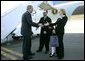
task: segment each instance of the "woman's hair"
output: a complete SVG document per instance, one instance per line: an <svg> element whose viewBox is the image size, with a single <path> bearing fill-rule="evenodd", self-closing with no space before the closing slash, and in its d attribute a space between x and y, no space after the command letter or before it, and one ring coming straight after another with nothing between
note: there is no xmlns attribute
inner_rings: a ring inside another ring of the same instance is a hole
<svg viewBox="0 0 85 61"><path fill-rule="evenodd" d="M59 10L63 12L63 15L66 15L66 11L63 9L61 9Z"/></svg>

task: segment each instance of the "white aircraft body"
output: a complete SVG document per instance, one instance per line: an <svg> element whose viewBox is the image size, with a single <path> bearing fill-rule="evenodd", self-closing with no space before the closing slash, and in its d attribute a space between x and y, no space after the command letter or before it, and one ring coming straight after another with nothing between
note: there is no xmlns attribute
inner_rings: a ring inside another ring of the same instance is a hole
<svg viewBox="0 0 85 61"><path fill-rule="evenodd" d="M68 17L69 19L71 15L72 16L73 13L76 8L80 6L84 6L84 1L74 1L62 3L53 5L53 2L51 1L43 1L45 2L41 1L36 1L38 2L34 1L25 1L25 3L20 4L15 7L13 7L5 12L1 14L1 43L3 43L7 41L8 39L8 41L11 40L12 40L12 36L15 32L15 36L22 36L20 32L21 32L21 26L22 14L26 11L27 5L33 5L34 10L32 14L32 18L33 22L38 23L40 19L43 15L43 11L46 10L48 10L48 15L52 20L53 24L57 19L58 18L59 18L58 14L56 14L58 13L54 14L52 12L53 9L58 10L62 8L63 9L65 9ZM41 28L39 27L36 31L36 28L34 27L32 27L32 30L34 34L33 35L41 34L40 33Z"/></svg>

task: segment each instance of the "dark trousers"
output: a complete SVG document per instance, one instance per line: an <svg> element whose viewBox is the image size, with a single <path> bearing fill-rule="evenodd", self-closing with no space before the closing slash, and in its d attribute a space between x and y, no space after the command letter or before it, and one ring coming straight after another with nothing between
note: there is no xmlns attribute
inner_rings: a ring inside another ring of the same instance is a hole
<svg viewBox="0 0 85 61"><path fill-rule="evenodd" d="M23 36L23 47L22 45L23 53L23 59L28 59L29 55L31 52L31 36Z"/></svg>
<svg viewBox="0 0 85 61"><path fill-rule="evenodd" d="M46 34L45 36L45 34L41 34L40 36L39 49L41 52L45 44L46 51L49 51L49 46L50 36Z"/></svg>
<svg viewBox="0 0 85 61"><path fill-rule="evenodd" d="M58 35L59 43L59 47L56 47L56 51L57 55L59 58L64 57L64 51L63 38L63 34L59 34L61 35Z"/></svg>

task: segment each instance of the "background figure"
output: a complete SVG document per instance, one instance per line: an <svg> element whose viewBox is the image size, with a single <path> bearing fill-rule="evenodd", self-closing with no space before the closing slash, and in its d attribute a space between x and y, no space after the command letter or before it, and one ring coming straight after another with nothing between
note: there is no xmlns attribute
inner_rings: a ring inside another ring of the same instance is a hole
<svg viewBox="0 0 85 61"><path fill-rule="evenodd" d="M31 26L39 27L38 24L37 24L33 22L32 21L31 13L33 12L33 7L30 5L27 6L27 10L22 16L22 22L21 33L23 36L23 47L22 45L23 53L23 59L25 60L33 58L31 57L33 54L31 51L31 39L32 33Z"/></svg>
<svg viewBox="0 0 85 61"><path fill-rule="evenodd" d="M37 52L41 52L45 44L46 51L44 52L47 53L49 52L49 46L50 34L49 28L48 27L50 26L43 26L42 28L41 26L40 38L39 47L37 51ZM51 23L51 19L47 16L47 12L43 12L43 17L40 19L39 24L42 24L43 25L47 23Z"/></svg>

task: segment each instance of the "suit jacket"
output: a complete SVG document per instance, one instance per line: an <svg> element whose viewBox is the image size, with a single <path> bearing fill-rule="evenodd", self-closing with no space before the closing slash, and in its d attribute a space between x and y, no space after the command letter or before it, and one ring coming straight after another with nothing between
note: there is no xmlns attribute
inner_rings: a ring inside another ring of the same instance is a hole
<svg viewBox="0 0 85 61"><path fill-rule="evenodd" d="M22 23L21 30L21 34L25 36L29 36L32 35L32 31L31 26L38 27L39 27L38 24L37 24L33 22L32 23L32 18L30 13L27 11L22 15Z"/></svg>
<svg viewBox="0 0 85 61"><path fill-rule="evenodd" d="M51 19L47 16L44 21L44 17L41 17L41 18L39 22L40 23L44 24L43 25L48 22L49 23L51 23ZM48 27L50 26L45 26L41 28L41 34L43 34L43 31L46 31L48 35L49 33L49 28Z"/></svg>

